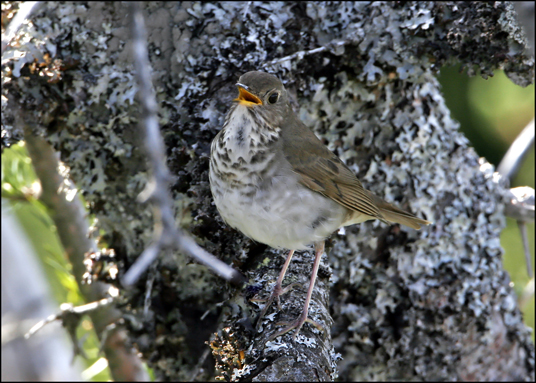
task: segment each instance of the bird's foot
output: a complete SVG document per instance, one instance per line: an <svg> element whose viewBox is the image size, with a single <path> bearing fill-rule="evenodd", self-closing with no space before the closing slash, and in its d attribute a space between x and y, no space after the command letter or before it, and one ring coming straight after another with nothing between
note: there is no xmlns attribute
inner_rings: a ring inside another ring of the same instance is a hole
<svg viewBox="0 0 536 383"><path fill-rule="evenodd" d="M264 317L274 300L277 300L278 311L282 311L281 310L280 296L286 293L296 287L300 283L292 283L284 288L280 285L276 284L269 298L265 299L255 298L251 299L251 301L258 302L266 302L262 311L258 319L256 327L258 331L262 318Z"/></svg>
<svg viewBox="0 0 536 383"><path fill-rule="evenodd" d="M280 322L276 325L286 325L287 327L271 336L267 341L272 341L276 338L280 336L285 334L294 329L296 330L293 336L293 340L295 340L301 328L305 322L307 322L315 326L319 331L323 332L325 331L323 326L311 319L307 317L307 312L302 312L302 314L295 320L291 322Z"/></svg>

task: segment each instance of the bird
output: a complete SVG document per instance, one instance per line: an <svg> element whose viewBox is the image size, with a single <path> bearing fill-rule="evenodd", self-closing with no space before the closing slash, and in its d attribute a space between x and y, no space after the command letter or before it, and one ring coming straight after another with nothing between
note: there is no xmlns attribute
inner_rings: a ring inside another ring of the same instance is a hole
<svg viewBox="0 0 536 383"><path fill-rule="evenodd" d="M354 173L332 152L321 141L299 118L292 109L288 94L282 82L274 75L260 71L251 71L241 75L237 83L238 95L226 115L222 128L212 141L209 168L209 182L216 208L225 222L251 239L277 249L290 250L274 287L258 319L257 328L272 303L276 300L280 311L280 296L293 286L283 288L283 280L295 250L307 250L314 246L315 256L307 294L301 315L272 337L273 339L295 329L294 340L305 322L309 322L321 329L320 325L308 318L308 311L326 238L342 227L377 219L387 224L398 223L417 230L431 223L392 205L365 188Z"/></svg>

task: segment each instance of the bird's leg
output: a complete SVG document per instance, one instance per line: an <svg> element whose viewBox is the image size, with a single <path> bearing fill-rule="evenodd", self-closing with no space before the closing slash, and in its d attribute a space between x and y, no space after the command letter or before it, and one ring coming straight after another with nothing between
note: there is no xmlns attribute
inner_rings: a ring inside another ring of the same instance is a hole
<svg viewBox="0 0 536 383"><path fill-rule="evenodd" d="M315 243L315 259L309 286L305 303L303 308L302 313L295 321L288 323L283 323L289 325L281 331L271 336L269 340L272 340L296 328L296 331L293 337L295 339L301 328L305 322L309 322L319 329L320 331L324 331L324 328L319 324L312 320L308 318L308 310L314 287L322 255L324 251L324 241Z"/></svg>
<svg viewBox="0 0 536 383"><path fill-rule="evenodd" d="M266 301L266 303L258 319L256 327L258 329L262 319L266 313L268 309L275 299L277 299L278 310L281 310L280 299L279 297L283 294L287 292L292 288L293 288L295 284L290 285L283 289L282 284L283 280L292 258L294 251L295 250L291 250L288 255L281 271L278 278L275 286L270 296Z"/></svg>

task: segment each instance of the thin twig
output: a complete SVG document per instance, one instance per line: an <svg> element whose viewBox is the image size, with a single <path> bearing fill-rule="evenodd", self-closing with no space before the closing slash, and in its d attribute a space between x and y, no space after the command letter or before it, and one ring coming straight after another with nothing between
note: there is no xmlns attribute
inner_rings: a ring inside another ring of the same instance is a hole
<svg viewBox="0 0 536 383"><path fill-rule="evenodd" d="M522 187L513 188L508 191L507 199L509 203L506 203L504 211L505 216L515 219L517 221L521 236L524 250L528 275L532 278L533 274L530 251L527 234L526 223L532 223L535 219L535 189L526 186Z"/></svg>
<svg viewBox="0 0 536 383"><path fill-rule="evenodd" d="M95 310L100 307L110 305L108 304L112 303L114 298L108 297L100 300L79 306L74 306L70 304L63 304L60 306L61 312L56 314L53 314L35 324L24 336L27 339L32 336L48 324L54 322L52 321L60 320L64 323L64 327L66 322L70 321L73 316L79 317L90 312Z"/></svg>
<svg viewBox="0 0 536 383"><path fill-rule="evenodd" d="M239 284L243 282L245 278L237 271L197 245L194 240L176 226L172 208L173 202L168 187L170 178L168 169L165 163L165 148L159 129L157 113L157 103L152 86L151 77L152 72L148 58L146 31L140 7L137 2L130 2L131 26L133 41L133 51L137 82L139 87L138 96L141 104L140 129L151 169L151 179L142 195L153 202L154 210L158 223L155 232L153 244L148 247L123 277L122 284L126 287L133 285L163 249L170 248L176 249L190 256L211 269L218 275L231 282Z"/></svg>
<svg viewBox="0 0 536 383"><path fill-rule="evenodd" d="M533 119L522 131L514 141L501 161L497 169L498 172L503 176L508 178L511 182L516 175L520 167L534 142L534 135L535 123Z"/></svg>
<svg viewBox="0 0 536 383"><path fill-rule="evenodd" d="M21 26L35 8L38 3L37 1L28 1L26 2L21 2L18 9L17 13L9 24L6 30L2 35L2 39L1 48L2 54L5 52L7 47L15 36Z"/></svg>
<svg viewBox="0 0 536 383"><path fill-rule="evenodd" d="M521 234L524 251L526 263L527 271L529 278L533 279L533 271L531 263L531 258L529 245L528 241L528 237L526 225L523 221L518 221L518 226Z"/></svg>
<svg viewBox="0 0 536 383"><path fill-rule="evenodd" d="M344 40L336 40L338 41L333 41L324 46L305 51L300 51L296 52L291 55L283 57L284 58L275 59L267 63L263 67L265 68L269 66L276 65L286 61L292 60L298 58L296 59L302 60L306 56L319 53L336 48L337 47L345 45L350 43L352 41Z"/></svg>

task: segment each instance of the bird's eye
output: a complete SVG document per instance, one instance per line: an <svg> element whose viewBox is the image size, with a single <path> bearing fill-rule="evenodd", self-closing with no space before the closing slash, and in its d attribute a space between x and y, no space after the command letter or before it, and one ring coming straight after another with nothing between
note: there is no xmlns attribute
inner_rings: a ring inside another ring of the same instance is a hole
<svg viewBox="0 0 536 383"><path fill-rule="evenodd" d="M279 97L279 94L276 92L275 92L269 96L268 101L270 104L274 104L278 101Z"/></svg>

